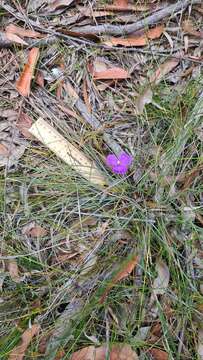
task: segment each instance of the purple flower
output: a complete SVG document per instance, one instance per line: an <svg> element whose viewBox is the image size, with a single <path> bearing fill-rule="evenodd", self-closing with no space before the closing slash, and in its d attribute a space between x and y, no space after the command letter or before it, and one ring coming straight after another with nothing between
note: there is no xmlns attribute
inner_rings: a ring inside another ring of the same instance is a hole
<svg viewBox="0 0 203 360"><path fill-rule="evenodd" d="M131 156L124 152L123 152L118 156L117 156L113 154L109 154L106 158L106 164L110 167L113 172L117 174L124 175L126 174L133 160L132 156Z"/></svg>

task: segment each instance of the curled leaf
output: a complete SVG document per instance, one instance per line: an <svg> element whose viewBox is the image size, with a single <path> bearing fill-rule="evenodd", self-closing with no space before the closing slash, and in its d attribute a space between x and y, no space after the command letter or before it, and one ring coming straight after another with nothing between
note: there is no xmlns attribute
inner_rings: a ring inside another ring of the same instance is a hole
<svg viewBox="0 0 203 360"><path fill-rule="evenodd" d="M20 132L25 138L29 139L33 139L33 137L28 130L32 125L32 119L26 114L27 113L21 112L16 124L16 125Z"/></svg>
<svg viewBox="0 0 203 360"><path fill-rule="evenodd" d="M155 72L150 78L150 82L156 84L163 80L164 76L174 69L179 63L179 59L173 58L169 60L168 60L160 65L158 69Z"/></svg>
<svg viewBox="0 0 203 360"><path fill-rule="evenodd" d="M103 345L103 346L96 348L93 346L86 347L73 353L70 359L71 360L105 360L106 358L107 353L107 349L106 345ZM109 352L109 359L112 360L138 360L138 357L135 351L133 351L130 345L126 344L121 344L121 343L112 346Z"/></svg>
<svg viewBox="0 0 203 360"><path fill-rule="evenodd" d="M136 105L136 115L141 115L143 112L145 105L150 103L152 102L152 98L153 94L151 89L149 88L147 88L142 95L139 96L136 100L135 107Z"/></svg>
<svg viewBox="0 0 203 360"><path fill-rule="evenodd" d="M17 346L13 349L9 355L9 360L23 360L26 351L28 347L31 342L33 337L36 336L40 329L40 326L36 324L33 324L31 328L26 329L24 333L22 334L21 345Z"/></svg>
<svg viewBox="0 0 203 360"><path fill-rule="evenodd" d="M168 287L170 276L169 270L167 265L162 260L158 259L156 263L156 270L158 274L154 281L153 286L153 292L154 296L158 295L163 294L165 293Z"/></svg>
<svg viewBox="0 0 203 360"><path fill-rule="evenodd" d="M113 287L116 283L129 276L134 269L138 262L139 257L136 255L135 255L129 259L125 263L121 270L114 276L111 282L104 292L101 298L100 299L100 303L103 303L107 296L109 292Z"/></svg>
<svg viewBox="0 0 203 360"><path fill-rule="evenodd" d="M39 56L39 49L37 48L32 48L29 53L28 57L28 61L25 65L23 71L20 76L16 83L16 88L21 95L24 96L29 96L30 92L31 81L34 73L35 69Z"/></svg>
<svg viewBox="0 0 203 360"><path fill-rule="evenodd" d="M19 283L21 280L19 273L19 271L17 263L15 259L10 259L8 262L8 270L12 280L17 283Z"/></svg>

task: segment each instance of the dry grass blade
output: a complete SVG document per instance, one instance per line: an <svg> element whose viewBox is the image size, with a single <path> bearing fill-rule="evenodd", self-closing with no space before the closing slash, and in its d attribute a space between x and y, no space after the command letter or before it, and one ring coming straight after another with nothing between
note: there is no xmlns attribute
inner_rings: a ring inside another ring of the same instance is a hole
<svg viewBox="0 0 203 360"><path fill-rule="evenodd" d="M25 65L23 71L20 76L16 83L16 88L21 95L24 96L29 96L30 92L31 81L34 73L35 69L39 56L39 49L37 48L32 48L29 53L28 60L28 61Z"/></svg>
<svg viewBox="0 0 203 360"><path fill-rule="evenodd" d="M88 159L85 155L69 142L55 129L40 117L32 126L29 131L33 135L59 157L69 165L82 176L95 185L99 185L102 186L106 185L106 180L99 170L94 162Z"/></svg>
<svg viewBox="0 0 203 360"><path fill-rule="evenodd" d="M116 283L129 276L134 269L138 262L139 257L136 255L135 255L129 259L125 264L121 270L116 274L109 285L104 292L100 300L100 303L103 303L107 296L109 292L113 287Z"/></svg>
<svg viewBox="0 0 203 360"><path fill-rule="evenodd" d="M31 342L33 337L37 335L40 329L40 326L36 324L33 324L31 328L26 329L22 336L22 341L21 345L15 347L9 355L9 360L23 360L26 351L28 347Z"/></svg>

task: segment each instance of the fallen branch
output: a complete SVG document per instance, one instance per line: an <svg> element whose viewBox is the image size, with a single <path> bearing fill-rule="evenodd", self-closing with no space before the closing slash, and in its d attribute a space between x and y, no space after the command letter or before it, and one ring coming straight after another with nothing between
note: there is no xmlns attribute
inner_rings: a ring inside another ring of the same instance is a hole
<svg viewBox="0 0 203 360"><path fill-rule="evenodd" d="M83 34L89 34L100 35L104 34L109 35L125 35L133 33L150 25L152 25L163 19L176 13L180 11L184 11L187 7L189 5L201 3L201 0L179 0L178 2L167 7L135 23L130 24L126 25L113 25L109 24L97 25L89 25L81 27L75 27L70 30Z"/></svg>

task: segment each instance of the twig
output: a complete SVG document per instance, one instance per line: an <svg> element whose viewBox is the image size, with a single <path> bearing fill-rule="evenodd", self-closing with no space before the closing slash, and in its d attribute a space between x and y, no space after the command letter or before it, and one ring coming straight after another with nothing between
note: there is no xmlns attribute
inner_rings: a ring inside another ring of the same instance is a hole
<svg viewBox="0 0 203 360"><path fill-rule="evenodd" d="M178 2L167 7L145 18L140 20L135 23L126 25L110 25L112 24L94 25L96 26L89 25L81 27L75 27L70 30L80 33L92 34L99 35L103 34L110 35L127 35L146 27L147 26L152 25L165 18L180 11L183 11L188 5L201 3L201 0L179 0Z"/></svg>
<svg viewBox="0 0 203 360"><path fill-rule="evenodd" d="M93 129L98 130L102 130L103 136L103 138L106 143L113 151L117 155L122 152L122 149L120 145L113 139L111 135L103 131L101 122L92 114L90 113L89 112L84 102L80 99L78 95L70 83L71 82L65 82L64 87L67 92L69 96L73 101L74 105L81 114L83 118Z"/></svg>

